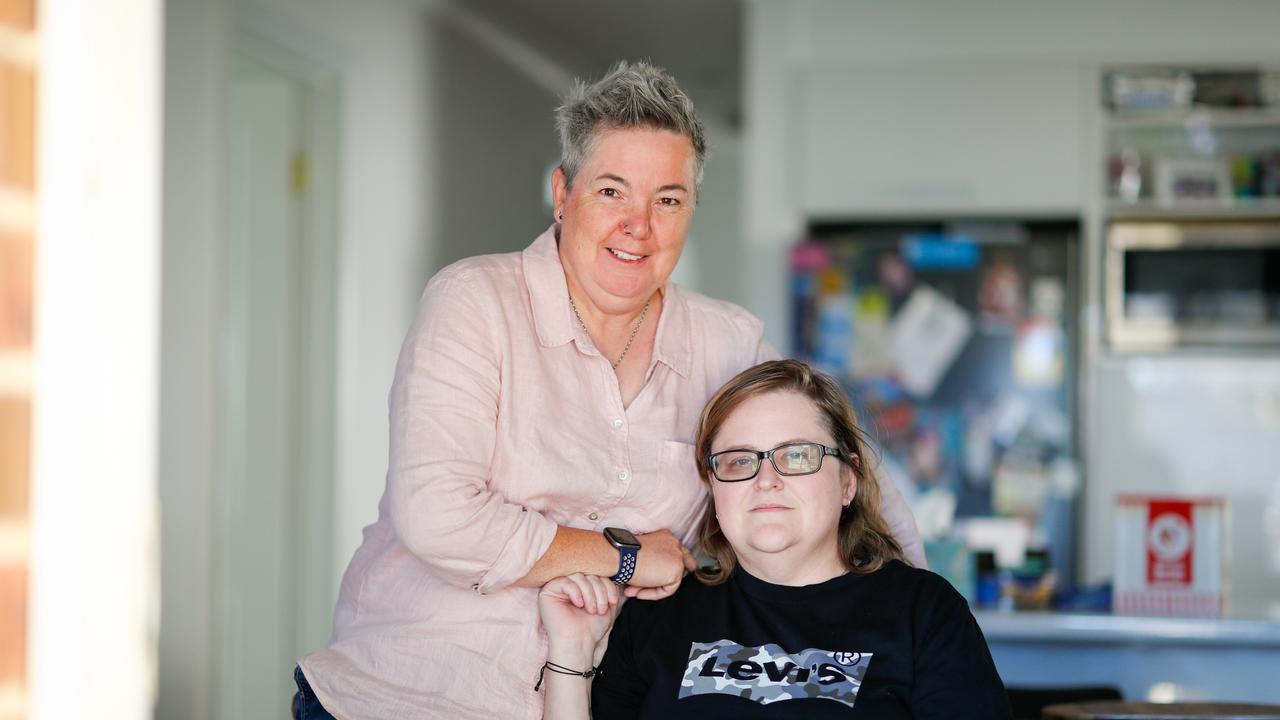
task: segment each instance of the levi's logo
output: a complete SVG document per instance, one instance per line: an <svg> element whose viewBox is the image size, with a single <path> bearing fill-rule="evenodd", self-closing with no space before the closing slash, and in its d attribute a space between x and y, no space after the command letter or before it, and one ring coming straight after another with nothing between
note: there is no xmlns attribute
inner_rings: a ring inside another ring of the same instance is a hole
<svg viewBox="0 0 1280 720"><path fill-rule="evenodd" d="M872 657L870 653L840 651L836 652L811 648L790 655L777 645L769 644L757 647L745 647L727 639L709 643L691 643L690 654L678 696L682 698L705 694L727 694L766 704L792 699L823 698L836 701L852 707Z"/></svg>

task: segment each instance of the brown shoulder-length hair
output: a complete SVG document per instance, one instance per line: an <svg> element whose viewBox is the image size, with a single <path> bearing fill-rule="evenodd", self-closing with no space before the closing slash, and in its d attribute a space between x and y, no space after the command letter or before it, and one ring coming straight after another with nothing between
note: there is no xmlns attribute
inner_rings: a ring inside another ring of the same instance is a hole
<svg viewBox="0 0 1280 720"><path fill-rule="evenodd" d="M906 562L901 546L892 536L880 511L880 493L874 472L869 469L868 446L855 418L855 414L841 386L836 380L800 361L787 359L762 363L744 371L725 384L708 402L701 415L696 442L696 454L699 472L704 482L714 482L709 461L712 444L724 423L736 408L748 399L773 392L794 392L808 398L814 405L830 431L840 452L843 472L851 473L858 482L854 500L842 511L837 531L839 555L851 572L872 573L894 558ZM717 563L713 566L696 570L696 577L705 584L716 585L727 580L737 566L736 555L719 526L713 493L698 527L697 541L702 551Z"/></svg>

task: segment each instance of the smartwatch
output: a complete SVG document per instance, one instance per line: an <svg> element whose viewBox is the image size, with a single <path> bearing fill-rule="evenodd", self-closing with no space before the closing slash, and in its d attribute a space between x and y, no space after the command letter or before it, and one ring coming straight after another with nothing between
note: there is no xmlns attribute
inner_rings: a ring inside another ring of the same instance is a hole
<svg viewBox="0 0 1280 720"><path fill-rule="evenodd" d="M616 585L625 586L629 582L635 571L637 556L641 546L634 534L628 530L614 527L608 527L603 530L603 534L610 544L619 551L620 559L619 570L611 579Z"/></svg>

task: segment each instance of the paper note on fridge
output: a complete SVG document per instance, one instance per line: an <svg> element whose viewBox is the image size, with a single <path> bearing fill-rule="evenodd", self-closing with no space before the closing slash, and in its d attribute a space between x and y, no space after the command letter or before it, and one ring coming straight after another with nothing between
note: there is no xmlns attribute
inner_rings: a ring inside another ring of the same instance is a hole
<svg viewBox="0 0 1280 720"><path fill-rule="evenodd" d="M938 384L966 343L972 331L972 322L966 311L947 297L927 286L918 286L894 319L890 333L891 350L899 380L906 389L918 398L927 398L933 394Z"/></svg>

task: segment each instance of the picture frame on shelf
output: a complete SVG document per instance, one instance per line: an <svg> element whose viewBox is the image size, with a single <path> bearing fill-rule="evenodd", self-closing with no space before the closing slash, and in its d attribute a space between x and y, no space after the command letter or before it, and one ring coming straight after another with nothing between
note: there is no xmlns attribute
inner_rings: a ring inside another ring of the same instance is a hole
<svg viewBox="0 0 1280 720"><path fill-rule="evenodd" d="M1156 160L1154 170L1154 198L1158 203L1166 205L1206 204L1228 205L1233 201L1233 193L1230 169L1226 161L1213 158L1164 158Z"/></svg>
<svg viewBox="0 0 1280 720"><path fill-rule="evenodd" d="M1185 70L1169 68L1132 68L1114 70L1107 73L1104 79L1106 101L1112 109L1122 113L1179 110L1185 110L1191 107L1196 88L1192 74Z"/></svg>

